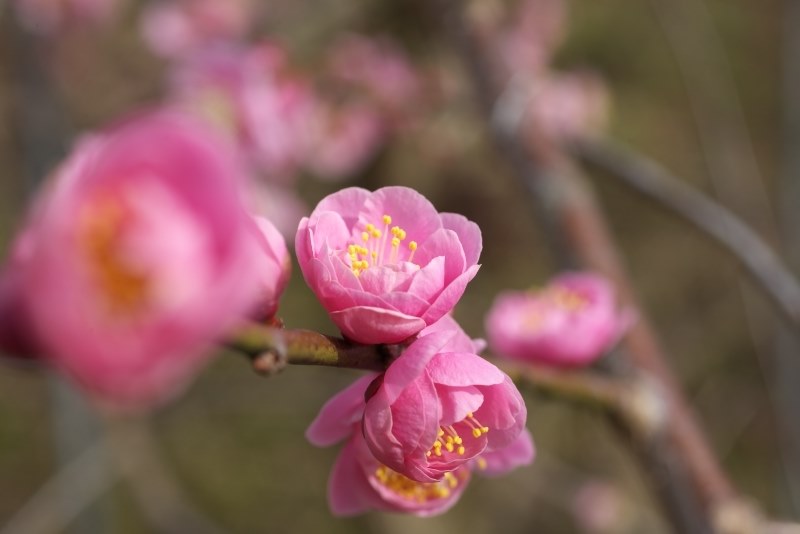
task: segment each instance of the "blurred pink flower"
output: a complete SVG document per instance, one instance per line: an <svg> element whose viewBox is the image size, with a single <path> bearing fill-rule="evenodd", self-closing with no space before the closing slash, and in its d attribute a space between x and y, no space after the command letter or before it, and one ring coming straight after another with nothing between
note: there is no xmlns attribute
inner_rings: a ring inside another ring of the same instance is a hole
<svg viewBox="0 0 800 534"><path fill-rule="evenodd" d="M607 89L601 78L589 72L577 71L564 73L553 73L545 76L533 83L531 99L527 112L526 128L534 132L539 132L554 140L564 142L589 135L605 127L608 119L609 109L609 97Z"/></svg>
<svg viewBox="0 0 800 534"><path fill-rule="evenodd" d="M310 127L308 154L306 158L306 166L319 177L329 179L338 179L355 174L361 168L374 156L386 138L384 122L375 109L369 106L352 105L336 108L321 104L316 107Z"/></svg>
<svg viewBox="0 0 800 534"><path fill-rule="evenodd" d="M547 69L556 48L563 38L567 15L567 6L565 0L523 0L518 10L513 14L512 23L505 30L501 30L496 42L497 53L505 68L510 74L521 73L528 75L534 75Z"/></svg>
<svg viewBox="0 0 800 534"><path fill-rule="evenodd" d="M557 277L543 290L536 292L505 292L497 297L487 316L486 327L490 347L501 356L513 359L567 367L586 365L603 355L624 333L634 320L629 312L618 310L611 285L602 276L586 273L567 273Z"/></svg>
<svg viewBox="0 0 800 534"><path fill-rule="evenodd" d="M291 262L285 240L276 227L269 220L255 215L254 220L261 252L259 256L257 269L259 281L257 285L257 302L254 315L258 320L265 321L272 319L277 311L279 298L288 284L291 272Z"/></svg>
<svg viewBox="0 0 800 534"><path fill-rule="evenodd" d="M458 332L443 330L423 334L406 349L389 367L382 377L370 388L363 419L364 436L375 457L383 464L409 478L421 482L435 482L488 451L501 449L516 441L525 424L527 407L510 378L490 363L471 352L462 352L450 345Z"/></svg>
<svg viewBox="0 0 800 534"><path fill-rule="evenodd" d="M361 343L395 343L407 339L450 312L479 268L477 264L482 246L480 231L476 224L457 214L445 213L439 214L426 198L412 189L404 187L386 187L373 192L358 188L344 189L323 199L308 218L302 219L296 235L295 247L300 266L306 281L345 336Z"/></svg>
<svg viewBox="0 0 800 534"><path fill-rule="evenodd" d="M311 88L305 80L288 72L284 51L275 44L263 43L254 47L219 46L205 49L180 63L173 74L173 99L184 107L207 119L233 139L252 163L271 180L286 180L294 177L308 150L309 129L316 104Z"/></svg>
<svg viewBox="0 0 800 534"><path fill-rule="evenodd" d="M334 78L348 83L360 88L380 106L391 112L401 112L409 109L420 97L421 83L418 73L400 48L385 38L372 38L355 34L351 34L341 38L332 46L328 61L328 69Z"/></svg>
<svg viewBox="0 0 800 534"><path fill-rule="evenodd" d="M173 0L155 2L148 5L143 12L141 30L145 42L156 55L169 58L176 58L199 50L207 46L241 37L246 33L253 21L254 7L252 0Z"/></svg>
<svg viewBox="0 0 800 534"><path fill-rule="evenodd" d="M259 251L251 221L239 202L239 181L242 175L238 162L223 140L199 122L173 112L164 111L140 116L80 142L69 159L58 168L35 209L28 228L25 258L17 280L28 317L47 358L100 398L123 408L144 408L175 395L207 358L209 344L252 308L258 287Z"/></svg>
<svg viewBox="0 0 800 534"><path fill-rule="evenodd" d="M53 34L70 26L74 25L81 26L85 24L101 24L110 20L120 3L120 0L12 0L11 4L15 6L23 25L33 32L46 35Z"/></svg>

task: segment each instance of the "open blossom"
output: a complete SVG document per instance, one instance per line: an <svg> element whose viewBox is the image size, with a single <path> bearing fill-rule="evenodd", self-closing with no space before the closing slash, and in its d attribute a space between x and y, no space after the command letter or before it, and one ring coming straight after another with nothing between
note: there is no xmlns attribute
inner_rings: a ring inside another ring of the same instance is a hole
<svg viewBox="0 0 800 534"><path fill-rule="evenodd" d="M527 407L510 378L493 365L471 351L465 352L454 331L441 330L421 334L372 386L367 399L363 422L364 437L376 458L391 469L419 482L435 482L489 451L502 449L516 440L525 424Z"/></svg>
<svg viewBox="0 0 800 534"><path fill-rule="evenodd" d="M477 263L482 246L480 231L476 224L457 214L437 212L430 202L414 190L404 187L386 187L373 192L358 188L344 189L323 199L308 218L302 219L297 232L295 246L300 266L306 281L345 336L361 343L394 343L407 339L450 312L479 268Z"/></svg>
<svg viewBox="0 0 800 534"><path fill-rule="evenodd" d="M365 408L365 396L369 396L379 375L373 373L362 377L327 402L306 433L308 440L318 446L328 446L343 440L347 440L333 468L328 486L328 497L332 513L341 516L355 515L371 510L403 512L421 516L429 516L443 513L455 504L470 480L473 471L492 476L501 474L531 462L534 455L533 441L526 428L506 447L489 451L444 473L438 481L421 482L411 479L380 462L373 454L364 437L362 430L362 421Z"/></svg>
<svg viewBox="0 0 800 534"><path fill-rule="evenodd" d="M617 309L612 286L604 279L597 275L586 273L568 273L558 276L542 291L516 292L506 292L498 296L487 316L486 327L490 346L499 355L518 360L543 363L561 366L573 366L586 365L604 354L620 337L632 323L631 313Z"/></svg>
<svg viewBox="0 0 800 534"><path fill-rule="evenodd" d="M44 356L95 395L118 406L134 408L152 405L175 394L207 357L208 345L236 320L250 312L257 294L260 251L250 217L242 209L239 196L241 173L237 160L221 139L201 123L176 113L164 111L143 115L80 142L69 159L55 173L36 206L23 236L25 249L19 262L9 264L26 317Z"/></svg>

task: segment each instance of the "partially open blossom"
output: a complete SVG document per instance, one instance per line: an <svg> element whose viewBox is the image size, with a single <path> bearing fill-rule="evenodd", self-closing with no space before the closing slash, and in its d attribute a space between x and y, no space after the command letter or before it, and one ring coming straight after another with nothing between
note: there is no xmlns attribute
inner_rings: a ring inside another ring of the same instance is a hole
<svg viewBox="0 0 800 534"><path fill-rule="evenodd" d="M430 202L414 190L404 187L386 187L373 192L358 188L344 189L323 199L308 218L301 220L296 237L296 252L305 280L320 300L334 322L347 338L364 343L394 343L407 339L438 320L452 309L479 268L477 263L482 246L480 231L476 224L457 214L437 212Z"/></svg>
<svg viewBox="0 0 800 534"><path fill-rule="evenodd" d="M490 347L501 356L524 361L537 362L561 366L573 366L586 365L604 354L620 337L631 324L633 318L629 312L618 310L612 287L602 276L586 273L568 273L559 276L541 291L515 292L502 293L496 299L487 316L486 326Z"/></svg>
<svg viewBox="0 0 800 534"><path fill-rule="evenodd" d="M275 226L265 218L257 216L253 218L257 229L260 252L257 266L258 282L255 291L258 298L254 312L256 318L262 320L271 319L277 311L279 299L289 281L291 270L291 262L284 238Z"/></svg>
<svg viewBox="0 0 800 534"><path fill-rule="evenodd" d="M216 43L237 38L245 34L253 20L253 0L174 0L166 2L154 2L147 6L142 17L142 33L145 41L154 53L164 57L173 58L189 54Z"/></svg>
<svg viewBox="0 0 800 534"><path fill-rule="evenodd" d="M435 482L488 451L502 449L516 440L525 424L527 407L510 378L489 362L471 352L461 352L457 346L451 346L455 332L437 331L422 336L412 343L374 384L369 392L363 420L364 436L372 452L379 461L393 470L419 482Z"/></svg>
<svg viewBox="0 0 800 534"><path fill-rule="evenodd" d="M332 513L341 516L355 515L371 510L402 512L422 516L429 516L442 513L454 505L470 480L472 471L490 475L498 475L531 462L534 454L530 433L525 429L508 446L485 452L471 461L462 463L453 470L444 472L439 480L422 482L413 480L382 463L376 458L365 440L362 430L362 420L365 408L365 398L370 396L379 381L379 375L372 373L359 379L327 402L306 433L308 440L318 446L328 446L343 440L347 440L333 468L328 487L328 497ZM458 343L470 340L464 334Z"/></svg>
<svg viewBox="0 0 800 534"><path fill-rule="evenodd" d="M48 183L25 231L26 249L16 280L26 312L44 356L94 394L114 404L131 408L148 406L173 396L206 359L210 343L251 309L257 294L260 253L252 223L240 204L239 190L242 174L236 158L224 142L200 122L166 110L139 116L110 130L84 139Z"/></svg>
<svg viewBox="0 0 800 534"><path fill-rule="evenodd" d="M117 0L11 0L22 22L28 29L37 33L47 35L55 33L70 25L95 24L100 24L109 20L121 2Z"/></svg>

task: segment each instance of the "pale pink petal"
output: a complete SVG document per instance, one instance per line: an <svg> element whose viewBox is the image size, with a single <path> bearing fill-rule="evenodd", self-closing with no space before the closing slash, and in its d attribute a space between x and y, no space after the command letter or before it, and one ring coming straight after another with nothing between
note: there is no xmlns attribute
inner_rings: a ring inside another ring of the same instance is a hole
<svg viewBox="0 0 800 534"><path fill-rule="evenodd" d="M328 500L331 511L335 516L346 517L362 514L373 508L373 499L369 496L374 493L363 473L354 441L350 440L341 451L333 467L328 484ZM353 438L358 440L358 435Z"/></svg>
<svg viewBox="0 0 800 534"><path fill-rule="evenodd" d="M309 442L320 447L328 446L342 440L352 433L353 426L362 419L365 404L364 395L368 387L378 375L371 373L362 377L327 401L307 430L305 435Z"/></svg>
<svg viewBox="0 0 800 534"><path fill-rule="evenodd" d="M432 324L451 311L463 294L467 285L476 275L480 267L478 264L468 269L449 284L442 292L423 316L423 318L427 324Z"/></svg>
<svg viewBox="0 0 800 534"><path fill-rule="evenodd" d="M437 385L436 389L442 411L441 420L441 425L451 425L465 419L468 413L476 412L483 403L484 398L480 390L472 386L454 387L443 387Z"/></svg>
<svg viewBox="0 0 800 534"><path fill-rule="evenodd" d="M385 187L374 192L366 201L359 217L359 227L363 227L369 223L382 227L382 216L389 215L392 219L391 226L398 226L407 232L407 242L414 240L421 244L432 234L442 226L440 218L434 207L424 196L412 189L404 187L391 186L393 187Z"/></svg>
<svg viewBox="0 0 800 534"><path fill-rule="evenodd" d="M478 472L482 475L491 477L503 475L516 468L531 464L535 457L535 448L532 436L529 430L524 429L515 440L507 446L494 450L488 450L480 456L481 461L477 461Z"/></svg>
<svg viewBox="0 0 800 534"><path fill-rule="evenodd" d="M431 359L427 367L428 372L435 383L450 386L491 385L500 384L505 381L506 375L495 366L486 360L473 354L465 353L442 353Z"/></svg>
<svg viewBox="0 0 800 534"><path fill-rule="evenodd" d="M338 311L330 312L329 315L345 336L352 340L367 344L392 343L398 343L414 335L425 327L425 322L420 318L411 316L395 311L366 306L358 306Z"/></svg>
<svg viewBox="0 0 800 534"><path fill-rule="evenodd" d="M453 213L441 213L442 224L444 228L454 231L458 236L463 249L467 266L477 264L482 250L482 236L479 228L477 224L462 215Z"/></svg>

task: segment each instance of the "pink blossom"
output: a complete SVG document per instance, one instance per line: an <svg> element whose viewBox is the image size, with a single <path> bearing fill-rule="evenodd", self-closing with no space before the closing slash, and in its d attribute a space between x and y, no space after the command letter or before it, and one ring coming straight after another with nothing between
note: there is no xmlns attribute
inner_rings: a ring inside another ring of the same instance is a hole
<svg viewBox="0 0 800 534"><path fill-rule="evenodd" d="M142 19L142 34L145 41L154 53L164 57L173 58L183 56L219 42L235 39L244 35L253 20L254 8L252 0L175 0L175 1L151 3L144 11Z"/></svg>
<svg viewBox="0 0 800 534"><path fill-rule="evenodd" d="M421 516L429 516L442 513L454 505L470 480L472 470L492 476L501 474L517 467L529 464L533 458L533 443L529 432L525 429L506 447L486 451L469 462L462 462L452 470L441 474L439 480L422 482L414 480L382 463L373 454L362 432L362 421L365 409L365 398L375 394L375 388L382 387L381 375L372 373L359 379L327 402L307 431L306 437L316 446L328 446L343 440L347 440L333 468L328 487L328 498L333 514L341 516L355 515L371 510L403 512ZM469 338L459 329L451 343L459 344L470 343ZM453 323L446 322L441 331ZM438 335L438 328L433 335Z"/></svg>
<svg viewBox="0 0 800 534"><path fill-rule="evenodd" d="M55 33L71 25L94 24L101 24L107 22L112 16L120 3L119 0L11 0L18 12L21 21L28 29L37 33L47 35Z"/></svg>
<svg viewBox="0 0 800 534"><path fill-rule="evenodd" d="M482 246L480 231L476 224L457 214L438 213L428 200L414 190L404 187L386 187L373 192L358 188L345 189L323 199L308 218L302 220L297 232L295 246L300 266L306 281L320 300L333 321L348 338L364 343L393 343L405 340L438 320L452 309L479 268L477 264Z"/></svg>
<svg viewBox="0 0 800 534"><path fill-rule="evenodd" d="M523 0L517 12L513 14L513 23L496 38L498 54L509 73L528 73L534 75L545 71L556 48L563 38L567 14L567 6L565 0Z"/></svg>
<svg viewBox="0 0 800 534"><path fill-rule="evenodd" d="M365 165L375 154L385 140L386 136L384 121L371 106L353 105L337 108L324 105L318 105L313 116L313 120L309 127L309 145L305 165L319 177L333 179L352 175Z"/></svg>
<svg viewBox="0 0 800 534"><path fill-rule="evenodd" d="M605 85L601 78L589 72L550 73L533 83L530 105L527 110L526 128L530 131L537 132L557 141L568 141L591 134L603 128L607 124L609 109L609 96Z"/></svg>
<svg viewBox="0 0 800 534"><path fill-rule="evenodd" d="M259 256L258 269L259 282L257 286L258 301L256 306L255 317L260 320L270 320L275 314L278 307L278 300L288 284L291 272L291 262L285 240L276 227L266 218L255 216L254 220L258 237L258 241L262 252Z"/></svg>
<svg viewBox="0 0 800 534"><path fill-rule="evenodd" d="M282 49L270 42L253 47L219 46L206 49L188 58L179 65L173 75L173 100L208 120L230 136L254 165L272 179L288 179L294 176L307 153L309 128L315 106L314 96L307 82L300 77L288 72L285 55Z"/></svg>
<svg viewBox="0 0 800 534"><path fill-rule="evenodd" d="M511 379L493 365L472 352L462 352L457 332L442 330L423 334L404 351L375 383L368 395L363 422L364 437L376 458L391 469L419 482L435 482L488 451L505 448L516 440L525 424L526 406Z"/></svg>
<svg viewBox="0 0 800 534"><path fill-rule="evenodd" d="M365 406L365 396L370 385L379 375L372 373L359 379L327 402L305 433L309 441L318 446L329 446L343 440L347 440L332 470L328 486L328 499L332 512L338 516L352 516L372 510L403 512L421 516L429 516L442 513L455 504L469 481L470 472L466 464L441 480L433 482L419 482L412 480L380 463L374 456L367 445L361 430L361 423Z"/></svg>
<svg viewBox="0 0 800 534"><path fill-rule="evenodd" d="M392 112L402 112L419 98L421 90L421 81L413 66L408 59L396 45L386 38L373 38L352 34L341 38L331 48L328 62L330 74L335 78L361 88L377 104Z"/></svg>
<svg viewBox="0 0 800 534"><path fill-rule="evenodd" d="M536 292L506 292L498 296L487 316L486 326L490 347L500 355L517 360L543 363L560 366L578 366L588 364L599 357L613 345L632 323L631 313L618 310L611 285L600 276L586 273L567 273L557 277L543 290Z"/></svg>
<svg viewBox="0 0 800 534"><path fill-rule="evenodd" d="M150 406L175 394L207 359L209 344L252 308L258 285L259 249L251 221L240 205L238 184L243 174L230 148L202 123L176 113L164 111L143 115L80 142L69 159L56 172L41 197L26 232L27 248L17 280L25 309L45 356L95 395L116 405L133 408Z"/></svg>

